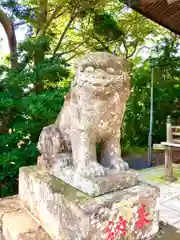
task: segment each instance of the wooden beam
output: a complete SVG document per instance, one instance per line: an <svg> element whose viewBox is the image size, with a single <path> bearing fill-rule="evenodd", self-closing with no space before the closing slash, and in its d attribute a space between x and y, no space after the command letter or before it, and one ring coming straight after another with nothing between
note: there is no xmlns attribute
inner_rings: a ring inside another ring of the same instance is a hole
<svg viewBox="0 0 180 240"><path fill-rule="evenodd" d="M148 12L147 9L147 8L149 5L151 3L155 1L163 1L161 2L168 1L180 1L180 0L123 0L123 1L126 5L139 13L145 17L168 29L178 35L180 35L180 29L176 26L175 26L168 21L160 20L158 17L158 16L152 14L152 12ZM168 2L167 5L168 7ZM176 5L175 6L176 8Z"/></svg>
<svg viewBox="0 0 180 240"><path fill-rule="evenodd" d="M175 3L176 2L180 0L166 0L168 3L169 4Z"/></svg>
<svg viewBox="0 0 180 240"><path fill-rule="evenodd" d="M161 142L161 145L166 146L178 148L180 148L180 144L172 142Z"/></svg>
<svg viewBox="0 0 180 240"><path fill-rule="evenodd" d="M165 150L166 148L167 147L162 144L153 144L153 149L156 150ZM180 146L179 145L179 147L180 147Z"/></svg>

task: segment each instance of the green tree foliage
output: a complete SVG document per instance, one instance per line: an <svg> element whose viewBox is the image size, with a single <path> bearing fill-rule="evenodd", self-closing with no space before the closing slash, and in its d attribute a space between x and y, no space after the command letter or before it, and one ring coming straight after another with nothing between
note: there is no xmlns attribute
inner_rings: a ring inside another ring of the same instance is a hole
<svg viewBox="0 0 180 240"><path fill-rule="evenodd" d="M69 66L63 58L56 56L49 56L51 38L52 37L42 31L44 21L40 29L36 29L37 33L43 32L37 36L38 35L29 34L25 39L14 51L17 55L16 64L9 68L5 66L0 66L0 197L14 193L17 189L17 179L19 166L34 164L39 153L36 148L37 143L40 132L44 126L52 123L55 119L63 103L64 95L68 90L69 84L68 79L70 75ZM14 5L7 5L12 12L16 11L17 17L19 13L18 11L20 7L17 3ZM44 10L42 7L42 11L39 11L36 16L41 15ZM65 83L64 87L61 86L61 83ZM11 26L12 22L13 21L8 20ZM27 9L25 9L24 16L27 12ZM10 15L5 17L11 19Z"/></svg>
<svg viewBox="0 0 180 240"><path fill-rule="evenodd" d="M115 41L119 39L122 35L123 33L117 23L113 18L111 14L105 12L104 14L98 15L100 14L95 14L94 20L93 23L93 29L95 34L99 35L104 37L106 41Z"/></svg>
<svg viewBox="0 0 180 240"><path fill-rule="evenodd" d="M17 188L17 182L18 170L20 166L35 164L38 154L39 154L36 148L37 142L40 132L44 126L53 123L63 103L64 95L68 90L68 82L66 79L69 77L69 71L67 68L67 64L61 59L53 59L45 58L41 65L35 71L32 65L20 72L10 69L4 69L3 74L4 78L1 79L0 90L0 128L1 132L0 137L0 195L1 197L15 192ZM39 91L37 82L42 80L43 78L44 86L44 90ZM63 83L64 81L67 85L62 88L59 83ZM38 70L38 75L40 79L36 77L37 73Z"/></svg>
<svg viewBox="0 0 180 240"><path fill-rule="evenodd" d="M167 115L171 115L177 125L180 115L180 106L179 102L180 94L180 56L179 58L180 42L176 37L170 38L167 37L157 43L156 48L157 57L154 60L154 67L155 71L154 78L154 101L153 99L154 108L153 117L154 115L153 130L153 142L158 143L165 140L165 134L166 129L165 124ZM132 81L133 91L128 103L126 112L125 121L123 140L125 145L134 146L147 146L149 126L150 110L150 92L151 72L152 62L150 57L145 61L141 62L140 66L136 66L133 71L132 76Z"/></svg>

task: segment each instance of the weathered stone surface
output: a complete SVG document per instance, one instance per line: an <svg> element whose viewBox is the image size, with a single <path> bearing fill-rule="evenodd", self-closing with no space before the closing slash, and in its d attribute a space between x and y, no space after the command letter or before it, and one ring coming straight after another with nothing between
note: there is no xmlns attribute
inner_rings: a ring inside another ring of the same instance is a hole
<svg viewBox="0 0 180 240"><path fill-rule="evenodd" d="M47 233L43 230L41 226L34 221L22 208L18 198L17 196L13 196L15 197L10 197L2 199L0 199L0 240L51 240L51 239Z"/></svg>
<svg viewBox="0 0 180 240"><path fill-rule="evenodd" d="M38 148L42 155L42 158L39 158L38 163L42 167L44 162L44 167L55 170L60 171L62 167L74 165L76 171L86 176L100 176L105 174L105 168L114 169L121 171L128 169L128 164L122 159L121 154L120 140L121 134L120 130L123 120L126 104L130 94L130 75L128 71L128 62L126 58L117 56L104 52L89 53L79 59L76 64L76 70L74 79L72 83L71 88L65 99L64 104L54 124L44 127L39 137ZM65 162L63 157L64 153L72 153ZM96 147L97 142L100 147L100 153L97 158Z"/></svg>
<svg viewBox="0 0 180 240"><path fill-rule="evenodd" d="M99 196L103 194L127 188L136 185L137 181L137 174L136 172L132 170L122 171L121 172L117 171L108 171L104 176L96 177L87 177L77 172L71 167L67 167L60 170L58 170L50 171L50 173L64 182L70 185L91 196Z"/></svg>
<svg viewBox="0 0 180 240"><path fill-rule="evenodd" d="M58 179L48 174L48 173L33 166L33 167L20 168L19 185L19 194L21 201L27 209L31 211L51 237L56 240L99 240L108 239L108 234L114 234L112 232L117 235L114 239L123 239L123 235L128 239L139 240L148 239L152 236L157 233L159 226L159 189L146 184L139 184L136 186L126 189L103 195L103 196L93 198L64 183ZM115 228L111 228L110 224L114 224Z"/></svg>
<svg viewBox="0 0 180 240"><path fill-rule="evenodd" d="M3 240L2 231L2 219L5 214L11 212L9 213L17 211L20 209L20 206L18 202L18 197L16 196L12 196L14 197L9 197L1 199L0 200L0 240Z"/></svg>
<svg viewBox="0 0 180 240"><path fill-rule="evenodd" d="M18 199L18 196L11 196L13 197L8 197L0 199L0 225L1 227L1 222L2 218L4 215L5 214L11 212L9 213L17 211L21 209Z"/></svg>
<svg viewBox="0 0 180 240"><path fill-rule="evenodd" d="M36 233L38 229L38 225L29 217L26 213L21 210L14 212L5 214L2 220L3 224L3 234L6 239L17 239L24 234L29 232L36 231Z"/></svg>

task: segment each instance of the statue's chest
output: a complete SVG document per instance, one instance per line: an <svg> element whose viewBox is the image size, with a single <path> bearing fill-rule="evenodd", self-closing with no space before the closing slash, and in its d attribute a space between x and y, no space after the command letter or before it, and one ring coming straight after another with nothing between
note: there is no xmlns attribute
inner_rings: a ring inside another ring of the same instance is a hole
<svg viewBox="0 0 180 240"><path fill-rule="evenodd" d="M77 94L75 99L76 100L72 102L71 109L72 115L76 118L79 124L82 125L86 122L86 125L92 126L92 125L96 128L97 126L102 127L106 125L111 123L118 122L121 117L122 111L124 107L124 105L122 106L121 98L119 93L118 92L114 92L110 94L106 94L97 96L93 95L83 92L80 93L82 94Z"/></svg>
<svg viewBox="0 0 180 240"><path fill-rule="evenodd" d="M88 118L90 122L94 122L94 124L98 124L105 121L110 122L116 120L118 120L117 119L121 112L121 104L120 99L118 94L117 96L109 97L107 97L107 99L98 98L94 98L90 100L86 100L82 101L82 107L80 111L81 112L81 116L86 117ZM79 103L78 106L80 106Z"/></svg>

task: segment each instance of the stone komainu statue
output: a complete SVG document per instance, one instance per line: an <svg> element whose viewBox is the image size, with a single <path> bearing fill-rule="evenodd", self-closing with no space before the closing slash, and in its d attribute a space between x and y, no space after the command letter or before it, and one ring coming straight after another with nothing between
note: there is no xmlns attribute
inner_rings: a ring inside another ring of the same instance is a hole
<svg viewBox="0 0 180 240"><path fill-rule="evenodd" d="M82 174L98 176L104 174L105 169L112 169L125 170L128 168L128 164L122 160L121 156L120 139L121 132L120 132L127 99L130 94L130 77L127 70L128 64L127 60L123 57L112 56L111 54L103 52L96 52L87 54L78 60L75 65L76 71L74 79L72 83L70 91L65 98L64 104L54 124L43 128L38 143L38 148L41 153L38 164L43 165L49 169L58 169L70 165ZM96 147L96 143L100 144L100 155L97 159Z"/></svg>

